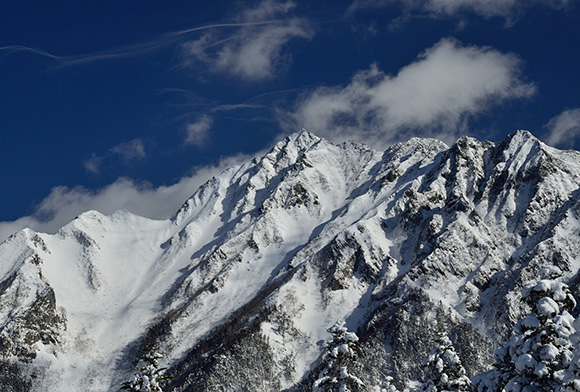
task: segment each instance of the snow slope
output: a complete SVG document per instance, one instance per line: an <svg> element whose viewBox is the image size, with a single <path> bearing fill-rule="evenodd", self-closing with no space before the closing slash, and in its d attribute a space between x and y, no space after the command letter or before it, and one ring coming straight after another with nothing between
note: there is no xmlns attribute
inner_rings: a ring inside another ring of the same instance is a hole
<svg viewBox="0 0 580 392"><path fill-rule="evenodd" d="M365 349L360 359L368 371L360 377L376 385L387 374L396 374L395 381L401 387L422 375L415 363L428 353L435 341L437 325L445 325L470 376L489 367L493 347L504 342L513 324L529 310L521 300L520 289L546 264L558 266L573 290L578 288L580 213L578 198L580 179L580 153L549 148L525 131L517 131L500 143L482 142L466 136L450 147L434 139L412 139L381 152L351 141L337 146L308 132L297 133L280 142L267 155L223 172L196 191L171 220L154 221L121 211L107 217L90 210L53 235L24 230L0 244L0 381L14 390L55 391L116 391L131 375L143 340L155 340L164 356L161 365L169 367L168 390L308 390L317 371L323 341L329 338L328 328L343 319L349 329L357 332Z"/></svg>

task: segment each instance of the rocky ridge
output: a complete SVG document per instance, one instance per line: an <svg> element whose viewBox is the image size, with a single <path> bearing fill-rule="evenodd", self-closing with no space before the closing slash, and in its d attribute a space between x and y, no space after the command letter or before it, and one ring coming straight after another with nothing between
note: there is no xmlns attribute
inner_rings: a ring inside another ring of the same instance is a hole
<svg viewBox="0 0 580 392"><path fill-rule="evenodd" d="M462 136L452 147L431 139L414 139L394 145L382 153L354 141L336 145L305 131L290 136L262 157L224 172L197 190L171 220L153 221L121 211L108 217L90 210L53 235L23 230L0 245L0 384L13 391L42 390L116 391L132 372L142 341L156 341L171 378L165 389L179 391L239 390L255 391L310 390L320 364L321 342L329 338L328 328L341 319L360 337L361 380L376 385L387 375L393 376L395 384L403 388L421 377L420 361L432 349L439 327L446 329L470 377L489 368L494 349L507 340L513 324L529 311L519 292L546 264L559 267L574 293L578 291L580 259L579 218L580 152L551 149L527 132L518 130L496 144Z"/></svg>

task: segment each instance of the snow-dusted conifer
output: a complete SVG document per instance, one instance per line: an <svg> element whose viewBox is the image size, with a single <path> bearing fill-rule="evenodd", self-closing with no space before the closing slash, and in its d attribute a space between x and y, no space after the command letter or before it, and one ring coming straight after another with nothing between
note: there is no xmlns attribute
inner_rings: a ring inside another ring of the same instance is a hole
<svg viewBox="0 0 580 392"><path fill-rule="evenodd" d="M344 321L340 321L328 330L332 335L332 340L327 343L327 350L323 359L325 367L319 375L319 377L313 384L312 388L313 392L362 392L367 390L364 384L358 377L350 373L357 361L356 348L358 338L356 334L347 330Z"/></svg>
<svg viewBox="0 0 580 392"><path fill-rule="evenodd" d="M496 351L496 367L498 371L498 389L508 392L518 392L579 391L577 383L573 374L573 348L571 337L575 331L573 324L574 320L569 313L577 304L567 285L556 280L563 273L556 267L546 267L541 272L542 279L525 286L522 291L523 300L534 310L516 324L510 340L507 345Z"/></svg>
<svg viewBox="0 0 580 392"><path fill-rule="evenodd" d="M162 392L161 386L161 382L169 378L169 377L163 375L166 368L159 368L159 364L158 360L163 357L158 351L158 345L153 342L149 341L143 344L143 350L144 354L139 358L139 363L137 366L137 371L134 375L131 380L127 381L122 384L122 389L131 391L148 392Z"/></svg>
<svg viewBox="0 0 580 392"><path fill-rule="evenodd" d="M561 389L565 392L580 392L580 350L576 350L570 365L565 373L564 378L564 387Z"/></svg>
<svg viewBox="0 0 580 392"><path fill-rule="evenodd" d="M445 332L441 329L438 334L437 345L425 359L426 370L425 379L419 391L423 392L462 392L471 390L471 383L461 362L450 340Z"/></svg>
<svg viewBox="0 0 580 392"><path fill-rule="evenodd" d="M399 392L396 387L392 384L394 378L390 376L386 376L386 377L383 381L380 386L376 386L370 391L374 392Z"/></svg>
<svg viewBox="0 0 580 392"><path fill-rule="evenodd" d="M574 347L573 356L572 360L565 374L564 381L564 392L580 392L580 316L574 321L573 325L575 332L572 336L572 343Z"/></svg>

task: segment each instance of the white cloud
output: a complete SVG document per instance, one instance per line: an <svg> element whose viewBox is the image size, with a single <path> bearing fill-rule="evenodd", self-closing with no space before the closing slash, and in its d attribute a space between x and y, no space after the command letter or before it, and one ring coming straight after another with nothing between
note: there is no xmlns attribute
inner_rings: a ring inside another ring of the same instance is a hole
<svg viewBox="0 0 580 392"><path fill-rule="evenodd" d="M394 4L400 5L408 12L418 12L437 17L446 16L453 16L466 12L471 12L484 17L502 17L510 19L527 8L533 5L542 5L558 9L563 8L576 0L355 0L349 8L349 14L361 8L372 8L383 7Z"/></svg>
<svg viewBox="0 0 580 392"><path fill-rule="evenodd" d="M273 12L283 12L295 6L292 2L280 3L272 1L265 1L264 6L241 13L247 20L234 21L229 23L216 23L194 27L153 36L151 39L138 42L125 46L107 49L103 51L69 56L63 56L33 48L20 45L10 45L0 47L0 53L11 55L22 53L31 54L53 61L52 70L84 65L96 62L112 61L150 55L162 49L176 45L184 39L198 32L219 29L231 29L237 27L246 27L273 23L276 21L257 21L253 22L248 20L266 16Z"/></svg>
<svg viewBox="0 0 580 392"><path fill-rule="evenodd" d="M184 143L188 145L192 145L200 147L204 145L208 138L208 132L213 124L213 120L210 116L204 115L199 118L193 123L187 124L185 128L186 133L186 137Z"/></svg>
<svg viewBox="0 0 580 392"><path fill-rule="evenodd" d="M99 174L100 172L101 165L105 160L115 156L120 158L125 165L133 161L143 159L147 156L144 143L141 139L135 139L128 142L122 143L109 149L106 153L102 155L92 154L90 158L83 162L84 166L86 170L95 174Z"/></svg>
<svg viewBox="0 0 580 392"><path fill-rule="evenodd" d="M237 18L241 26L236 29L234 34L227 36L223 36L224 30L206 32L199 40L190 41L182 46L182 50L186 65L193 66L201 64L207 67L210 71L232 75L246 80L255 81L273 78L290 60L290 54L284 52L284 47L291 40L295 38L310 39L314 33L305 18L286 17L289 11L295 7L294 3L271 0L265 0L255 8L243 11Z"/></svg>
<svg viewBox="0 0 580 392"><path fill-rule="evenodd" d="M100 172L100 166L102 162L103 158L93 153L90 158L83 162L85 169L90 172L94 174L99 174Z"/></svg>
<svg viewBox="0 0 580 392"><path fill-rule="evenodd" d="M545 142L553 146L571 145L575 139L580 135L580 108L567 110L556 116L551 119L546 126L549 132Z"/></svg>
<svg viewBox="0 0 580 392"><path fill-rule="evenodd" d="M297 5L291 1L282 2L275 0L263 0L257 7L245 10L241 14L237 19L244 22L258 22L274 18L281 14L286 14Z"/></svg>
<svg viewBox="0 0 580 392"><path fill-rule="evenodd" d="M452 15L463 10L469 10L477 14L488 17L493 16L505 16L511 13L519 2L516 0L436 0L429 0L424 4L425 10L438 14L443 14Z"/></svg>
<svg viewBox="0 0 580 392"><path fill-rule="evenodd" d="M294 111L281 113L281 121L290 129L304 128L335 140L357 138L382 146L412 136L433 136L449 141L454 139L458 133L465 130L465 125L469 119L507 100L530 97L535 93L535 86L520 79L521 62L517 56L503 53L488 47L465 46L453 39L446 38L418 56L415 62L403 68L394 76L386 75L374 65L367 70L356 73L347 86L321 87L300 98Z"/></svg>
<svg viewBox="0 0 580 392"><path fill-rule="evenodd" d="M130 179L122 178L111 184L97 191L91 191L82 187L69 188L62 186L53 188L49 195L37 206L34 214L9 222L0 222L0 242L12 234L24 228L30 228L39 232L53 233L82 213L91 210L96 210L104 214L110 214L117 210L123 209L139 215L153 219L164 219L173 216L179 208L197 189L201 185L211 177L217 175L226 168L247 161L251 157L243 155L223 159L217 166L207 166L196 168L192 175L185 176L178 182L169 186L161 186L156 188L147 183L137 183Z"/></svg>
<svg viewBox="0 0 580 392"><path fill-rule="evenodd" d="M142 159L146 157L145 149L143 141L140 139L135 139L126 143L122 143L112 148L111 152L120 156L123 160L130 161L136 159Z"/></svg>

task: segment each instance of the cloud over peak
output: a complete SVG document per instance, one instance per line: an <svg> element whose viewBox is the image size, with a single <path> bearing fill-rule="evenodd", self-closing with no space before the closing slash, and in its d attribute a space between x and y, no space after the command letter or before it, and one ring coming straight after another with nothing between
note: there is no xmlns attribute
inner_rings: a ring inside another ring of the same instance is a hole
<svg viewBox="0 0 580 392"><path fill-rule="evenodd" d="M553 146L564 146L568 143L568 146L573 145L574 140L580 135L580 108L566 110L551 119L546 126L549 132L546 138L547 143Z"/></svg>
<svg viewBox="0 0 580 392"><path fill-rule="evenodd" d="M282 118L291 128L303 127L334 139L347 139L356 136L371 143L387 144L412 136L429 136L451 140L461 132L469 119L507 100L531 97L536 91L535 85L521 80L521 61L516 55L503 53L488 47L467 46L452 38L445 38L419 55L415 61L403 68L394 76L387 75L374 64L367 70L357 72L346 86L320 87L302 97L298 102L293 112L282 113Z"/></svg>
<svg viewBox="0 0 580 392"><path fill-rule="evenodd" d="M171 217L188 198L206 181L229 167L237 165L250 159L249 155L240 154L236 156L225 158L216 165L201 166L194 169L191 174L183 177L176 183L168 186L153 187L149 182L139 182L126 178L120 178L112 184L97 190L92 190L79 186L71 188L64 186L57 186L53 188L48 196L37 205L33 214L14 221L0 222L0 242L12 234L24 228L30 228L35 231L53 233L82 213L91 210L96 210L104 214L109 215L118 210L127 210L138 215L153 219L165 219Z"/></svg>

